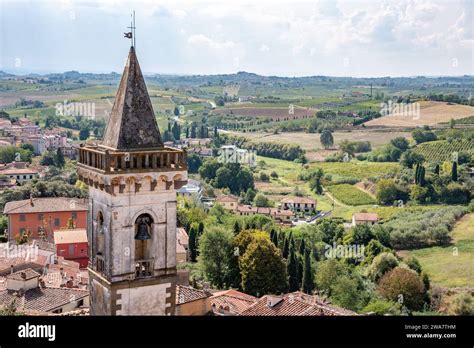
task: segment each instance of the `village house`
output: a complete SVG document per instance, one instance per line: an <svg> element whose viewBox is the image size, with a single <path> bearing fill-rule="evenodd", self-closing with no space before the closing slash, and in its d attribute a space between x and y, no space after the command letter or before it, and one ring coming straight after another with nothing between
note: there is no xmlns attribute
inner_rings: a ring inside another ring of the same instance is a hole
<svg viewBox="0 0 474 348"><path fill-rule="evenodd" d="M304 197L286 197L280 200L282 209L291 210L296 213L301 212L310 213L316 211L316 200L310 198Z"/></svg>
<svg viewBox="0 0 474 348"><path fill-rule="evenodd" d="M355 226L361 224L368 224L373 225L377 223L378 221L378 215L375 213L354 213L352 217L352 226Z"/></svg>
<svg viewBox="0 0 474 348"><path fill-rule="evenodd" d="M52 243L53 240L53 231L62 228L66 228L72 222L74 228L84 229L87 225L87 216L88 206L86 200L77 198L56 197L52 198L32 198L25 200L7 202L2 213L8 216L8 236L9 240L13 240L28 232L31 239L44 238Z"/></svg>
<svg viewBox="0 0 474 348"><path fill-rule="evenodd" d="M198 181L189 179L187 184L182 186L181 188L177 190L177 195L180 196L194 199L197 202L201 202L202 198L202 189L200 184Z"/></svg>
<svg viewBox="0 0 474 348"><path fill-rule="evenodd" d="M60 256L67 260L78 262L81 268L86 268L88 264L88 246L87 233L86 229L66 229L62 230L58 230L54 231L54 242L56 249L56 253L58 257Z"/></svg>
<svg viewBox="0 0 474 348"><path fill-rule="evenodd" d="M0 290L0 306L6 306L15 303L17 311L22 312L34 311L40 313L64 313L89 306L89 291L75 288L63 287L55 288L46 286L44 280L40 278L41 274L30 268L12 273L6 276L6 287Z"/></svg>
<svg viewBox="0 0 474 348"><path fill-rule="evenodd" d="M211 312L210 298L211 294L210 292L203 290L196 289L190 286L176 285L176 315L183 316L199 316L206 315Z"/></svg>
<svg viewBox="0 0 474 348"><path fill-rule="evenodd" d="M18 184L23 184L32 180L39 178L39 171L33 168L26 162L13 162L4 165L0 165L0 176L4 176L11 179L15 179Z"/></svg>
<svg viewBox="0 0 474 348"><path fill-rule="evenodd" d="M225 195L220 197L219 197L214 201L217 203L218 203L223 206L223 208L227 209L228 210L236 211L237 209L239 198L233 195Z"/></svg>

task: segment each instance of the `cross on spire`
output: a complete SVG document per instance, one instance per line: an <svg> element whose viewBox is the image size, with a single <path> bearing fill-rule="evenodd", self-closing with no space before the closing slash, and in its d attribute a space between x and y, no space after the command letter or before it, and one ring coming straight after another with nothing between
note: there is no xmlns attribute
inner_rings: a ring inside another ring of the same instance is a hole
<svg viewBox="0 0 474 348"><path fill-rule="evenodd" d="M135 28L136 30L135 21L135 11L133 11L132 15L131 13L132 20L131 18L131 23L130 27L126 27L128 28L132 31L125 33L124 32L124 37L127 38L129 38L131 41L131 45L132 47L136 47L136 41Z"/></svg>

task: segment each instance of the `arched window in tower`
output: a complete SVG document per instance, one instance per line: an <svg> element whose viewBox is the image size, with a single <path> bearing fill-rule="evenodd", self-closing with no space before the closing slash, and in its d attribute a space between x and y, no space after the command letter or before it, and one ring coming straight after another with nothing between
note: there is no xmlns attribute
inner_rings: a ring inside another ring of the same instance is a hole
<svg viewBox="0 0 474 348"><path fill-rule="evenodd" d="M99 211L98 215L97 213L96 224L97 228L96 233L97 251L96 260L96 270L103 273L105 266L104 258L105 246L104 221L103 213Z"/></svg>
<svg viewBox="0 0 474 348"><path fill-rule="evenodd" d="M153 272L153 260L148 259L149 254L148 250L150 246L149 244L152 237L152 227L153 221L152 217L148 214L143 214L138 216L135 222L135 259L136 277L142 277L151 276Z"/></svg>

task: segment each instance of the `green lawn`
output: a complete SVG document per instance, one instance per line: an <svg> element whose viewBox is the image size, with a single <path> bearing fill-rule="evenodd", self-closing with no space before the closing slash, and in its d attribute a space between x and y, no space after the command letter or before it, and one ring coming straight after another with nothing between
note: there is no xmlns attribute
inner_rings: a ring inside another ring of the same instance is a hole
<svg viewBox="0 0 474 348"><path fill-rule="evenodd" d="M453 244L448 247L435 247L409 251L404 251L400 253L403 257L411 255L416 257L420 262L424 270L427 271L431 279L432 283L448 287L474 287L474 213L470 213L462 218L455 226L452 232Z"/></svg>

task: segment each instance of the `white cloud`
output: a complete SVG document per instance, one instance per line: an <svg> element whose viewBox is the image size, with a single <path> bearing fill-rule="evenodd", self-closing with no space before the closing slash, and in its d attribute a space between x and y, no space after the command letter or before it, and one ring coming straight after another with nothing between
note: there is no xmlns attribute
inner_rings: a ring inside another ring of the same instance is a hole
<svg viewBox="0 0 474 348"><path fill-rule="evenodd" d="M208 37L202 34L196 34L188 37L188 43L192 44L193 45L206 45L212 48L220 49L223 48L231 48L235 46L235 43L231 41L227 40L222 42L219 42Z"/></svg>
<svg viewBox="0 0 474 348"><path fill-rule="evenodd" d="M259 51L264 52L268 52L270 50L269 46L265 45L267 44L262 44L259 49Z"/></svg>

